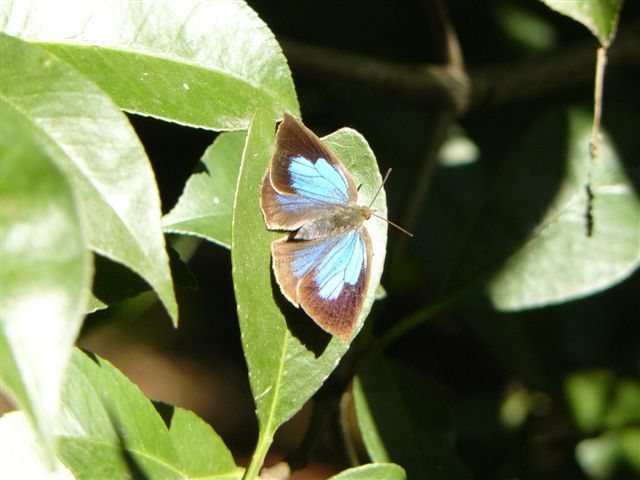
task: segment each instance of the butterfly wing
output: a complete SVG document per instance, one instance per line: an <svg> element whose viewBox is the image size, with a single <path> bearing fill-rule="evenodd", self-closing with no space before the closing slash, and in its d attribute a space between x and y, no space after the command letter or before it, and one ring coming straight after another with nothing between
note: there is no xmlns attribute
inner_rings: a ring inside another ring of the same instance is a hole
<svg viewBox="0 0 640 480"><path fill-rule="evenodd" d="M276 137L276 149L267 172L263 180L261 195L261 208L269 229L296 230L309 221L326 214L328 210L337 205L345 205L356 200L357 192L354 180L344 166L331 150L324 145L314 133L293 117L285 113L284 120L279 126Z"/></svg>
<svg viewBox="0 0 640 480"><path fill-rule="evenodd" d="M285 296L296 306L300 305L316 323L326 331L347 341L351 337L361 311L368 285L371 260L371 241L365 228L360 228L341 235L331 236L309 241L292 241L284 239L272 243L273 268L276 278Z"/></svg>

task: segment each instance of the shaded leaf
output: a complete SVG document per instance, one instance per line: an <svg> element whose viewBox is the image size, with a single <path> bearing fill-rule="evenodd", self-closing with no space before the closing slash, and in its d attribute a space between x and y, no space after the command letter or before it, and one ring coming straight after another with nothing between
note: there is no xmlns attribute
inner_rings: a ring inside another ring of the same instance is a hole
<svg viewBox="0 0 640 480"><path fill-rule="evenodd" d="M221 133L205 152L196 170L186 183L184 191L175 207L162 219L165 232L198 236L226 247L230 248L231 240L232 209L239 168L246 137L246 132Z"/></svg>
<svg viewBox="0 0 640 480"><path fill-rule="evenodd" d="M509 203L512 212L518 212L518 206L526 209L539 202L541 192L555 186L556 192L547 191L549 203L545 211L488 285L488 292L494 305L500 310L516 310L547 305L585 296L612 286L629 276L640 265L640 199L621 165L619 156L608 136L604 137L598 162L594 165L590 164L588 147L591 131L591 117L581 110L572 110L562 115L555 115L541 119L523 141L514 167L521 172L503 192L502 200ZM587 234L586 218L588 195L585 190L589 169L591 173L591 191L594 196L592 214L595 221L591 237ZM559 176L557 186L552 179L555 171ZM535 213L533 209L526 213L526 219ZM564 172L558 172L558 168L564 168ZM526 172L530 178L522 178ZM513 227L505 222L504 227Z"/></svg>
<svg viewBox="0 0 640 480"><path fill-rule="evenodd" d="M92 264L79 213L74 200L70 185L39 142L40 133L24 115L6 100L3 90L0 103L0 253L3 262L0 271L0 378L3 391L8 394L12 401L29 415L41 437L41 444L51 457L54 451L54 430L63 378L73 344L81 325L91 280Z"/></svg>
<svg viewBox="0 0 640 480"><path fill-rule="evenodd" d="M541 1L554 10L571 18L587 27L599 40L603 46L608 46L614 38L616 32L620 10L622 9L623 0L543 0Z"/></svg>
<svg viewBox="0 0 640 480"><path fill-rule="evenodd" d="M87 313L96 311L134 297L150 290L150 286L140 277L124 266L99 255L95 255L95 273L93 287L93 294L89 302ZM169 244L167 250L172 277L177 287L193 290L197 288L197 280L189 268L180 257L177 251Z"/></svg>
<svg viewBox="0 0 640 480"><path fill-rule="evenodd" d="M331 477L327 480L403 480L407 479L404 469L397 465L389 463L373 463L351 468Z"/></svg>
<svg viewBox="0 0 640 480"><path fill-rule="evenodd" d="M361 366L354 380L353 392L358 424L369 456L375 462L393 462L402 466L407 472L408 478L453 479L469 478L469 474L456 458L453 443L453 431L450 411L440 394L427 380L424 376L409 368L380 357L372 357Z"/></svg>
<svg viewBox="0 0 640 480"><path fill-rule="evenodd" d="M155 406L123 375L108 362L96 356L75 350L63 392L62 421L58 431L60 457L78 479L94 479L99 471L102 478L183 479L209 477L228 480L242 478L242 469L236 467L230 452L212 428L191 412L172 406L160 404Z"/></svg>
<svg viewBox="0 0 640 480"><path fill-rule="evenodd" d="M281 117L283 111L298 113L298 105L289 69L280 48L269 29L242 0L142 0L133 2L126 0L85 0L61 3L32 1L4 1L0 26L6 33L38 43L69 63L97 83L122 108L128 111L188 125L216 130L231 130L246 129L252 112L258 107L270 112L273 118Z"/></svg>
<svg viewBox="0 0 640 480"><path fill-rule="evenodd" d="M259 204L260 185L271 155L274 138L274 125L269 116L257 114L249 131L240 172L233 213L232 242L233 277L244 351L248 366L252 391L256 403L261 435L271 437L279 425L296 413L319 387L336 366L348 347L342 340L332 337L319 329L311 319L291 306L282 296L271 275L270 243L284 234L267 231ZM359 192L361 204L372 198L380 184L381 179L374 156L363 137L353 130L342 129L324 138L326 143L335 151L362 187ZM356 331L360 329L372 305L380 281L386 249L386 223L372 219L367 225L372 238L374 252L370 286ZM386 199L383 191L372 206L386 216Z"/></svg>
<svg viewBox="0 0 640 480"><path fill-rule="evenodd" d="M72 184L87 230L88 243L94 251L125 265L140 275L152 286L176 323L178 314L161 225L160 201L152 170L143 148L126 118L104 93L84 77L49 52L2 34L1 76L2 100L20 112L49 155L61 169Z"/></svg>

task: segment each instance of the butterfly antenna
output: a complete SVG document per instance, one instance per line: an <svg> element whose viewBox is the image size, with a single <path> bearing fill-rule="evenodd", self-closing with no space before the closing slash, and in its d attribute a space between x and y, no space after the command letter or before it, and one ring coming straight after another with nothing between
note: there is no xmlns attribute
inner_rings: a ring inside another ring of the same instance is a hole
<svg viewBox="0 0 640 480"><path fill-rule="evenodd" d="M411 237L415 236L410 232L402 227L391 221L386 218L376 214L375 212L371 212L372 216L376 216L375 217L385 221L407 235Z"/></svg>
<svg viewBox="0 0 640 480"><path fill-rule="evenodd" d="M369 205L370 209L372 205L381 191L388 178L389 177L392 170L393 169L389 168L386 173L381 184Z"/></svg>
<svg viewBox="0 0 640 480"><path fill-rule="evenodd" d="M385 221L399 230L404 233L413 238L413 234L407 230L384 217L378 215L373 211L370 213L377 218ZM389 168L386 173L381 184L371 202L368 208L370 208L381 191L384 185L389 177L392 170L393 169Z"/></svg>

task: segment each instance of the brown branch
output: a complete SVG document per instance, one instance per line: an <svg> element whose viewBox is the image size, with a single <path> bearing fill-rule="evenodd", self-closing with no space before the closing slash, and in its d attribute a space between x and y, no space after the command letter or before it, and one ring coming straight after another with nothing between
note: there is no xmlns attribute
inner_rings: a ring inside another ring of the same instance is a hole
<svg viewBox="0 0 640 480"><path fill-rule="evenodd" d="M436 65L411 65L375 59L364 55L315 46L294 41L283 41L284 53L298 74L306 75L322 81L339 82L360 86L437 108L449 108L461 113L467 106L471 109L484 109L545 96L567 88L589 83L593 77L594 52L596 48L595 39L572 46L564 47L552 52L521 61L480 68L470 73L470 90L459 68ZM615 68L621 66L640 66L640 19L621 28L615 41L609 49L609 66Z"/></svg>

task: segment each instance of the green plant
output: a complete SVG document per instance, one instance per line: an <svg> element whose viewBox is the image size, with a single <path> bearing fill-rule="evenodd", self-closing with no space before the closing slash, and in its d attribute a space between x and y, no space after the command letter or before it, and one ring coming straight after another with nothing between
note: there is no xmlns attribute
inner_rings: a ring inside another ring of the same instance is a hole
<svg viewBox="0 0 640 480"><path fill-rule="evenodd" d="M468 222L441 231L460 235L444 256L452 262L430 276L438 290L389 327L379 307L365 323L379 291L386 248L386 225L377 223L373 279L359 324L360 341L352 346L322 333L284 307L271 279L270 242L283 235L267 231L259 207L260 184L273 146L275 126L285 112L301 114L288 63L271 31L243 0L86 1L64 9L54 2L3 0L0 14L1 200L2 244L0 357L2 389L22 412L6 414L0 421L4 470L26 479L55 473L64 478L176 478L257 479L277 430L315 396L314 419L299 449L265 474L283 478L305 465L328 418L339 412L351 462L357 466L365 456L373 463L342 471L334 479L470 478L455 448L451 407L430 379L385 354L393 344L440 315L486 309L499 313L541 308L594 294L630 277L640 263L640 202L618 144L600 126L604 66L616 29L622 1L574 2L590 8L567 9L567 2L544 2L588 26L600 41L594 116L577 107L559 108L536 118L498 173L480 169L477 176L498 179ZM173 286L192 286L193 278L178 254L180 235L206 240L209 248L231 249L232 276L242 341L260 432L248 467L239 467L217 432L191 411L151 401L108 361L73 347L86 315L107 309L150 288L178 328L178 307ZM577 372L566 379L566 398L580 431L598 438L582 438L576 446L577 461L592 478L604 478L622 464L640 469L631 452L638 437L637 420L626 407L640 398L636 382ZM419 218L442 141L451 146L451 123L479 101L482 83L466 71L454 33L445 49L445 65L405 74L422 82L414 91L405 78L390 86L435 99L438 107L424 160L404 220L425 234ZM207 149L174 208L162 216L158 184L143 145L123 112L220 133ZM347 127L325 137L362 186L359 194L369 199L381 183L378 164L365 138ZM397 242L391 256L390 296L425 285L421 277L412 282L406 243ZM504 353L515 364L527 355L517 323L496 323L476 327L478 335L499 343L501 333L515 331ZM525 389L505 402L506 422L518 426L540 399ZM388 73L385 66L346 57L354 81L375 81ZM610 387L620 401L612 406L602 399L600 413L584 412L580 398L605 392ZM291 44L291 57L324 58L322 53ZM433 2L444 31L453 31L440 2ZM126 266L106 273L102 263ZM360 435L366 455L356 451Z"/></svg>

